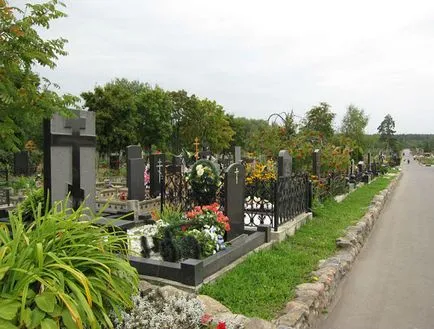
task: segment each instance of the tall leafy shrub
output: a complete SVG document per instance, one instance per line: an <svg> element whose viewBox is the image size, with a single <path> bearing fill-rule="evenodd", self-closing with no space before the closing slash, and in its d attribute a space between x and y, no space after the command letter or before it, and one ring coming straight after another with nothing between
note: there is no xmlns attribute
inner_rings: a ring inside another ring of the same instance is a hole
<svg viewBox="0 0 434 329"><path fill-rule="evenodd" d="M76 211L66 208L66 202L53 207L45 216L41 215L41 206L37 209L34 222L25 224L21 212L10 215L10 226L0 223L0 328L40 328L44 329L59 328L106 328L114 327L108 315L114 311L117 315L123 310L132 307L131 296L137 293L138 278L137 273L129 264L125 257L126 237L111 233L104 227L94 225L94 220L86 220L82 207Z"/></svg>

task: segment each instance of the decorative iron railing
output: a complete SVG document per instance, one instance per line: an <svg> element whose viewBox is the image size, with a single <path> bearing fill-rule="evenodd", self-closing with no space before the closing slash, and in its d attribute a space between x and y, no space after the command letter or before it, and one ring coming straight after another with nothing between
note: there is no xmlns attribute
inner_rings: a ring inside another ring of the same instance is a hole
<svg viewBox="0 0 434 329"><path fill-rule="evenodd" d="M295 174L288 177L279 177L277 185L275 211L274 229L277 231L278 227L283 224L292 220L297 216L309 210L310 206L310 186L308 174Z"/></svg>
<svg viewBox="0 0 434 329"><path fill-rule="evenodd" d="M193 202L192 193L190 186L185 176L181 170L166 171L165 179L164 196L162 199L163 204L169 204L178 206L184 211L190 210L193 206Z"/></svg>
<svg viewBox="0 0 434 329"><path fill-rule="evenodd" d="M186 211L191 210L195 205L196 207L195 201L194 194L189 183L185 174L180 170L167 170L165 175L164 196L162 199L163 204L168 204L175 205L180 207L182 211ZM221 176L219 180L223 183L217 188L215 200L220 206L220 210L224 212L224 186L223 182L224 180Z"/></svg>
<svg viewBox="0 0 434 329"><path fill-rule="evenodd" d="M279 177L277 181L272 180L266 181L260 180L256 180L252 183L247 185L245 191L245 205L244 209L245 217L245 226L271 225L277 231L278 227L287 222L291 221L300 214L309 211L311 207L311 184L307 174L296 174L286 177Z"/></svg>
<svg viewBox="0 0 434 329"><path fill-rule="evenodd" d="M245 190L244 217L244 225L254 227L260 225L266 225L273 226L274 216L275 184L276 186L275 180L255 180L247 185L246 183Z"/></svg>

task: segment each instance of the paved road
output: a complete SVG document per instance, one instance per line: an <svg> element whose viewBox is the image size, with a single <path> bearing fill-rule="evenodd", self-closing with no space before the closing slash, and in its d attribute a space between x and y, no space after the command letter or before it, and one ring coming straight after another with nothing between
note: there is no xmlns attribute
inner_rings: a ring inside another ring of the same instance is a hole
<svg viewBox="0 0 434 329"><path fill-rule="evenodd" d="M317 329L434 329L434 167L423 167L411 160L410 164L404 163L403 168L404 174L391 199L378 220L370 237L337 295L336 302Z"/></svg>

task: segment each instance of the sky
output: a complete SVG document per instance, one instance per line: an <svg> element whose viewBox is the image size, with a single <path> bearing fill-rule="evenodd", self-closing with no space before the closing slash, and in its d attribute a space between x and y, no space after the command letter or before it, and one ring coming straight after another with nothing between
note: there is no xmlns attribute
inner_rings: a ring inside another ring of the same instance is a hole
<svg viewBox="0 0 434 329"><path fill-rule="evenodd" d="M293 112L302 117L308 109L322 101L329 103L336 114L335 127L338 128L348 105L353 104L362 109L370 116L367 133L374 133L386 114L391 114L395 121L397 133L434 133L434 1L399 1L379 0L352 1L232 0L207 1L203 0L78 0L66 1L68 17L57 21L44 35L48 37L62 36L70 41L66 47L69 55L59 59L57 68L53 71L39 70L47 77L61 86L61 91L78 95L117 78L123 78L156 84L167 90L183 89L200 97L211 99L222 105L227 113L245 117L267 119L272 113Z"/></svg>

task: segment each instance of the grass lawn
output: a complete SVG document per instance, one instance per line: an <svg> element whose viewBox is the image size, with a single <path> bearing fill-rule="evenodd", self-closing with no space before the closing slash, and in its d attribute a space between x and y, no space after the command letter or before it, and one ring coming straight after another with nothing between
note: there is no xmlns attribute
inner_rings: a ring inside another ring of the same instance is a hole
<svg viewBox="0 0 434 329"><path fill-rule="evenodd" d="M269 320L275 317L278 312L283 309L286 303L294 297L295 287L304 282L310 281L309 274L316 269L319 260L332 256L336 250L335 239L343 235L343 230L352 224L356 223L365 213L373 197L387 186L392 178L383 176L351 193L341 204L331 200L315 208L315 214L314 219L304 226L293 236L267 250L254 253L238 266L214 282L203 286L200 292L216 299L228 307L235 313L240 313L250 317L254 316Z"/></svg>

